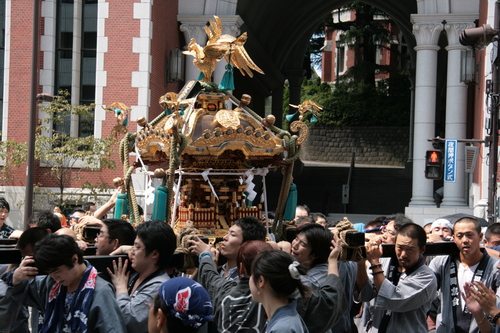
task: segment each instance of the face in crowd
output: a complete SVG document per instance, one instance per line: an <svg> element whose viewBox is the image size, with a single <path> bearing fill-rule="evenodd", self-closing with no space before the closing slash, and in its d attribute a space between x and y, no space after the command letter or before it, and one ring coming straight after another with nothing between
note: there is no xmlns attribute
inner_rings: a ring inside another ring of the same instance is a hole
<svg viewBox="0 0 500 333"><path fill-rule="evenodd" d="M77 211L70 215L71 216L70 223L71 226L74 226L78 224L80 219L81 218L85 216L85 214Z"/></svg>
<svg viewBox="0 0 500 333"><path fill-rule="evenodd" d="M418 239L412 238L408 236L403 235L399 235L396 240L395 248L396 256L398 260L399 264L403 269L407 269L412 267L419 261L420 255L424 253L426 247L420 248L418 243Z"/></svg>
<svg viewBox="0 0 500 333"><path fill-rule="evenodd" d="M396 233L397 231L395 227L395 223L394 221L390 221L382 231L382 239L383 243L388 244L394 244L396 239Z"/></svg>
<svg viewBox="0 0 500 333"><path fill-rule="evenodd" d="M437 235L443 239L451 238L453 234L453 232L449 227L445 226L435 226L431 231L432 234L436 234Z"/></svg>
<svg viewBox="0 0 500 333"><path fill-rule="evenodd" d="M477 255L477 252L480 251L480 243L483 237L482 233L478 232L476 224L472 220L465 218L455 223L454 228L454 232L453 239L459 250L459 254L465 258Z"/></svg>
<svg viewBox="0 0 500 333"><path fill-rule="evenodd" d="M227 258L236 259L238 252L240 247L243 242L243 232L242 228L238 225L232 225L229 230L227 234L223 237L223 241L220 248L220 253Z"/></svg>
<svg viewBox="0 0 500 333"><path fill-rule="evenodd" d="M311 247L309 243L307 238L304 233L299 233L296 237L292 242L291 251L292 256L300 263L304 265L309 265L310 267L314 259L311 255Z"/></svg>

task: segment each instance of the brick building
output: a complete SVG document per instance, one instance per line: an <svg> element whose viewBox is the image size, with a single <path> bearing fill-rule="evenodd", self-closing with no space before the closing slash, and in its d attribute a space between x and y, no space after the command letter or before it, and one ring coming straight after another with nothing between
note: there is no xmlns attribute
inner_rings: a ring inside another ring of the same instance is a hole
<svg viewBox="0 0 500 333"><path fill-rule="evenodd" d="M161 1L75 0L40 0L39 5L38 37L39 43L38 62L37 93L56 94L61 88L71 92L71 105L95 103L94 126L87 131L80 125L78 117L72 119L67 129L72 136L93 135L98 138L108 136L116 122L112 113L104 111L102 107L115 102L123 102L132 108L128 128L129 132L135 132L137 127L135 120L142 116L150 120L163 111L158 104L159 97L169 91L178 91L183 83L172 77L169 65L173 51L182 47L177 18L178 1L170 0ZM0 0L0 23L4 32L0 51L2 59L1 92L0 128L2 140L28 141L28 122L30 115L30 100L33 18L33 1L23 0ZM5 196L11 204L10 224L22 228L23 208L18 205L24 203L26 178L25 167L20 167L12 182L0 185L0 196ZM116 148L117 169L100 172L86 172L83 178L87 181L103 181L111 186L113 178L123 175ZM35 161L34 183L47 188L55 187L54 183L42 177L40 161ZM35 193L35 205L37 209L50 208L50 203L40 202ZM68 188L78 189L83 181L73 181ZM38 119L45 116L38 111Z"/></svg>
<svg viewBox="0 0 500 333"><path fill-rule="evenodd" d="M340 30L326 31L324 45L322 49L322 82L335 82L339 78L346 73L349 68L362 61L362 50L354 48L352 44L340 42L340 37L344 32ZM401 33L397 25L385 15L375 15L374 19L389 31L390 44L381 46L376 50L375 59L376 64L380 65L389 66L395 69L406 66L407 58L407 46ZM356 11L348 9L337 9L332 12L333 23L346 22L353 22L356 18ZM375 80L388 78L391 74L391 72L380 73L380 72L375 75Z"/></svg>

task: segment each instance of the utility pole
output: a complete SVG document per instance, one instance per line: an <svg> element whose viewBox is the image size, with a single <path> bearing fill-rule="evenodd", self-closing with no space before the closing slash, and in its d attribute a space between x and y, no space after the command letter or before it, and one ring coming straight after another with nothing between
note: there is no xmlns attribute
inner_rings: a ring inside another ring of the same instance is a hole
<svg viewBox="0 0 500 333"><path fill-rule="evenodd" d="M489 224L496 223L496 217L497 186L498 166L498 126L500 86L500 53L499 44L497 41L495 56L493 63L492 74L491 107L490 135L489 140L489 170L488 193L488 220ZM500 2L496 0L495 7L495 27L494 29L498 31L499 27Z"/></svg>
<svg viewBox="0 0 500 333"><path fill-rule="evenodd" d="M38 30L39 0L33 0L33 15L32 22L33 26L32 37L33 38L32 45L32 58L30 98L30 105L28 143L28 151L26 171L26 186L25 201L24 222L25 228L28 228L28 222L33 212L33 192L35 157L35 149L37 106L37 99L36 92L37 94L38 62Z"/></svg>

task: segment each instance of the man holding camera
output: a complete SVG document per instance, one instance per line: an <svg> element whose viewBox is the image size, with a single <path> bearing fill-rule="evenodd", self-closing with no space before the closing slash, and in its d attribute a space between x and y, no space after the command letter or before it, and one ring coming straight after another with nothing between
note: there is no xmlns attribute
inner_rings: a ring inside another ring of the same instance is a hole
<svg viewBox="0 0 500 333"><path fill-rule="evenodd" d="M413 223L407 223L398 228L395 238L395 247L396 257L390 258L382 258L382 246L377 243L366 243L366 257L370 264L369 268L371 272L370 277L364 267L358 267L356 285L362 301L369 301L375 298L373 318L369 328L369 332L395 332L399 331L424 333L428 332L426 320L426 316L433 300L436 296L436 279L432 271L425 264L423 254L425 252L426 234L422 227Z"/></svg>

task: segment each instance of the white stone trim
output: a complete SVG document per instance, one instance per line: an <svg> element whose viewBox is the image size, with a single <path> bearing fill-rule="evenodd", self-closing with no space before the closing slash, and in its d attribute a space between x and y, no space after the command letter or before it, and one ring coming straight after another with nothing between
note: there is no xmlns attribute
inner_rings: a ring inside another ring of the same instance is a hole
<svg viewBox="0 0 500 333"><path fill-rule="evenodd" d="M57 7L56 0L46 0L41 2L41 17L44 18L44 25L40 41L40 49L43 53L43 64L40 70L40 79L39 83L42 87L42 91L45 93L52 94L54 93L55 78L54 77L56 52L55 54L56 44L55 46L56 34L56 13ZM43 116L39 112L39 117Z"/></svg>
<svg viewBox="0 0 500 333"><path fill-rule="evenodd" d="M3 124L1 129L2 133L2 141L6 141L8 136L9 104L9 95L10 73L10 61L11 39L11 22L12 0L5 0L5 37L4 60L4 83L2 88L3 90L3 107L2 122ZM4 165L5 161L0 160L0 165Z"/></svg>
<svg viewBox="0 0 500 333"><path fill-rule="evenodd" d="M153 0L143 0L139 3L134 3L133 18L139 20L140 28L139 36L132 36L132 52L139 54L139 59L138 70L131 73L131 86L137 88L137 104L139 105L132 106L131 119L136 119L141 116L147 118L151 100L150 79L150 75L152 68L151 43L153 27L152 18L152 10Z"/></svg>
<svg viewBox="0 0 500 333"><path fill-rule="evenodd" d="M104 69L105 56L108 51L108 38L105 34L106 21L109 17L109 3L104 0L98 0L97 27L97 35L96 58L96 72L95 95L95 104L94 135L97 139L102 137L102 125L106 118L106 111L102 108L103 104L104 87L107 87L107 73Z"/></svg>

